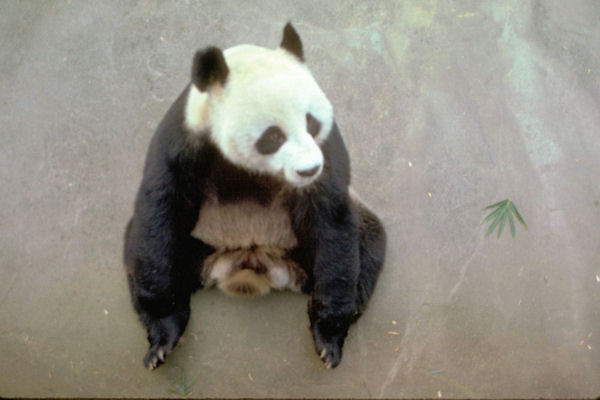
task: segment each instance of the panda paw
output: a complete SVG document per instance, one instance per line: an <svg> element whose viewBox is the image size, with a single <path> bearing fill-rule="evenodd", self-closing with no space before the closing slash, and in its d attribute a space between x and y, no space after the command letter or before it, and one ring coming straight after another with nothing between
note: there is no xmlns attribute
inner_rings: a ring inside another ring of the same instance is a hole
<svg viewBox="0 0 600 400"><path fill-rule="evenodd" d="M182 330L178 323L177 319L172 316L156 320L151 323L148 330L148 339L150 343L149 349L144 358L144 365L150 370L154 370L164 363L167 356L171 353L181 337Z"/></svg>
<svg viewBox="0 0 600 400"><path fill-rule="evenodd" d="M172 351L172 347L165 345L162 346L154 345L149 347L149 349L144 359L144 364L149 370L153 370L157 368L165 361L167 355Z"/></svg>
<svg viewBox="0 0 600 400"><path fill-rule="evenodd" d="M327 369L336 368L339 364L342 357L342 349L344 341L344 336L335 336L327 338L320 330L318 324L311 327L311 331L315 345L315 349L317 353Z"/></svg>

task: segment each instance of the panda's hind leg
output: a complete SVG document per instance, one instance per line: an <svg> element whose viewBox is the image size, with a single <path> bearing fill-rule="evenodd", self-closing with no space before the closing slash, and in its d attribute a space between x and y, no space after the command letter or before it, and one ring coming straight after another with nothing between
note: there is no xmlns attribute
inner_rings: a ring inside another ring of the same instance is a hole
<svg viewBox="0 0 600 400"><path fill-rule="evenodd" d="M321 318L319 314L323 308L322 304L315 306L312 295L308 305L311 322L311 331L315 345L316 352L328 368L335 368L341 360L344 341L350 324L354 323L362 315L373 292L384 261L386 242L386 235L383 226L377 217L361 203L355 200L355 205L358 212L359 226L359 247L360 269L356 285L356 293L352 300L351 314L340 314L333 318ZM329 311L333 314L340 310Z"/></svg>
<svg viewBox="0 0 600 400"><path fill-rule="evenodd" d="M360 270L357 287L357 318L362 314L375 288L378 277L382 268L385 256L386 244L386 234L382 224L376 215L360 202L355 200L358 211L359 221L359 230L360 244L359 248L360 260Z"/></svg>

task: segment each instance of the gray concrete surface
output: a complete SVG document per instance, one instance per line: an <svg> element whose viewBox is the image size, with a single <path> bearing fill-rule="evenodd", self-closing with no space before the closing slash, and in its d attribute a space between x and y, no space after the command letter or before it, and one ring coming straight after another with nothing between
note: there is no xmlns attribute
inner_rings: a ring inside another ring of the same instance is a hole
<svg viewBox="0 0 600 400"><path fill-rule="evenodd" d="M0 175L3 189L0 202L0 396L167 397L182 368L196 397L587 397L600 395L600 55L600 3L593 1L419 2L98 2L88 1L34 2L0 1ZM130 305L121 260L122 235L140 178L146 149L157 122L187 82L192 52L207 45L230 46L246 42L275 48L285 21L292 20L303 39L309 66L331 100L353 160L353 186L383 218L389 232L389 256L369 312L350 330L341 367L326 371L314 353L306 313L306 297L286 292L244 302L210 290L193 298L193 314L184 339L165 366L152 373L142 367L146 336ZM518 227L517 239L485 237L482 207L508 197L514 200L529 225L528 232Z"/></svg>

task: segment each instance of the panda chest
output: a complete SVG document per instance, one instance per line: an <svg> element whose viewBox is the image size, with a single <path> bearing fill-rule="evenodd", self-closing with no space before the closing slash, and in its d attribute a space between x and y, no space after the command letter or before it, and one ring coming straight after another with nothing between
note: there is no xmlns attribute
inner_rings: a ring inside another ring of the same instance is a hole
<svg viewBox="0 0 600 400"><path fill-rule="evenodd" d="M289 250L296 246L297 241L292 229L289 214L277 199L267 206L251 200L247 200L235 203L221 204L216 198L208 198L200 209L198 220L192 232L193 236L218 250L231 250L247 248L265 247Z"/></svg>

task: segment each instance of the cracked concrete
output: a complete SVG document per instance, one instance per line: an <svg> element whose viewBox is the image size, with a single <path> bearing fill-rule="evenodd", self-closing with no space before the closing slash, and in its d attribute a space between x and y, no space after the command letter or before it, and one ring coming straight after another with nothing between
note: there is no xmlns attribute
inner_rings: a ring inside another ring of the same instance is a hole
<svg viewBox="0 0 600 400"><path fill-rule="evenodd" d="M600 124L600 5L593 1L574 1L440 2L259 2L33 2L5 1L0 4L0 177L5 189L0 199L0 338L1 358L0 397L166 397L182 368L196 397L591 397L600 395L600 222L600 139L597 131ZM271 47L278 45L282 27L290 19L303 39L308 66L332 102L353 161L353 187L386 222L390 248L384 271L368 311L350 331L341 366L327 371L312 348L304 295L283 292L249 300L232 299L214 290L199 293L192 299L192 317L184 338L165 366L152 373L142 367L146 336L132 309L121 264L122 235L141 176L144 157L152 132L168 107L187 82L191 58L196 48L251 43ZM529 226L528 232L517 226L517 238L485 236L483 207L506 198L513 199Z"/></svg>

